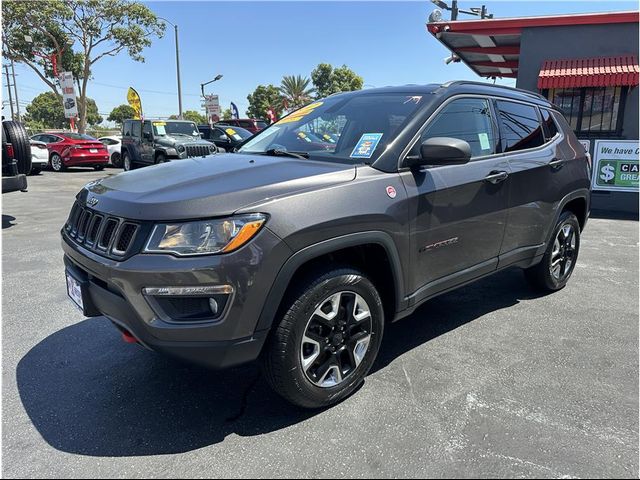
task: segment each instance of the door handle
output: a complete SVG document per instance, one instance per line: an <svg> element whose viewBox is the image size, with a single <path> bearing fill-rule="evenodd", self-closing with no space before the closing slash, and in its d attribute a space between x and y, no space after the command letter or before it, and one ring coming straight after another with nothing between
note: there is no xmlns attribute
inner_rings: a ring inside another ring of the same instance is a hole
<svg viewBox="0 0 640 480"><path fill-rule="evenodd" d="M506 171L494 171L489 174L489 175L485 177L485 180L493 184L497 184L505 180L506 180L509 175Z"/></svg>
<svg viewBox="0 0 640 480"><path fill-rule="evenodd" d="M564 160L555 158L553 160L548 163L548 165L552 168L556 169L561 168L564 164Z"/></svg>

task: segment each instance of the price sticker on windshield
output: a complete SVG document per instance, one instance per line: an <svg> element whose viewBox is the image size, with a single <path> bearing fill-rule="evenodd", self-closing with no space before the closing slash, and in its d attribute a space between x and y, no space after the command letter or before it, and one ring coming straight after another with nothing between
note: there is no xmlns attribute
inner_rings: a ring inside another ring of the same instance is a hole
<svg viewBox="0 0 640 480"><path fill-rule="evenodd" d="M355 146L350 156L352 158L371 158L384 133L364 133L361 137Z"/></svg>
<svg viewBox="0 0 640 480"><path fill-rule="evenodd" d="M315 102L304 107L290 114L276 123L278 124L282 124L296 122L302 119L309 114L313 112L317 108L321 106L324 102Z"/></svg>
<svg viewBox="0 0 640 480"><path fill-rule="evenodd" d="M156 126L166 126L166 122L153 122L153 125Z"/></svg>

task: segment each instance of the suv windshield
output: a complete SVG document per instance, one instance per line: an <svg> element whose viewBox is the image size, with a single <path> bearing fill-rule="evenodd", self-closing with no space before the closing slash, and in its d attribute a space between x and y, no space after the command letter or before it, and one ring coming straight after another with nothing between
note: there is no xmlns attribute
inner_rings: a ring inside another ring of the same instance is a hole
<svg viewBox="0 0 640 480"><path fill-rule="evenodd" d="M372 163L394 138L404 125L416 111L421 103L423 95L408 95L404 93L365 93L357 95L331 97L315 102L295 111L256 135L239 149L240 153L262 154L275 151L286 151L307 154L311 159L352 163Z"/></svg>
<svg viewBox="0 0 640 480"><path fill-rule="evenodd" d="M195 123L191 122L165 121L152 121L154 136L173 135L179 134L177 135L197 136L199 137L200 133Z"/></svg>

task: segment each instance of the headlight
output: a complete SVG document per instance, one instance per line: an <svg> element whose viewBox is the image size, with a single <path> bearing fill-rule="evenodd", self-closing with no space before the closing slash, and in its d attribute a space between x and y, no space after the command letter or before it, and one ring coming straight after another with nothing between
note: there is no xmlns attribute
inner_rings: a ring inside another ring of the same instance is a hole
<svg viewBox="0 0 640 480"><path fill-rule="evenodd" d="M209 150L211 153L215 153L217 150L217 149L215 145L211 145L209 146Z"/></svg>
<svg viewBox="0 0 640 480"><path fill-rule="evenodd" d="M181 153L185 151L185 146L183 145L178 145L177 147L177 151Z"/></svg>
<svg viewBox="0 0 640 480"><path fill-rule="evenodd" d="M266 220L266 215L260 214L252 214L234 217L181 223L161 224L156 225L145 247L143 252L172 253L179 255L198 255L230 252L239 248L256 235Z"/></svg>

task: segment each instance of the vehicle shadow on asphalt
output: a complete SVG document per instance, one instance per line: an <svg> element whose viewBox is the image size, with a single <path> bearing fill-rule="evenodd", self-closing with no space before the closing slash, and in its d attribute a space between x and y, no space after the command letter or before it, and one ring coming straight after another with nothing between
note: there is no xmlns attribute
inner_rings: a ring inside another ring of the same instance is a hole
<svg viewBox="0 0 640 480"><path fill-rule="evenodd" d="M29 351L17 366L17 383L22 403L35 428L52 447L65 452L94 456L135 456L182 453L221 442L229 435L252 436L275 431L303 421L321 412L311 412L292 407L270 390L255 364L224 371L213 371L180 363L136 346L122 343L115 328L103 316L83 321L52 334ZM372 372L385 368L399 356L437 337L493 311L514 305L522 299L534 297L519 271L507 271L430 301L408 318L387 327L380 354Z"/></svg>
<svg viewBox="0 0 640 480"><path fill-rule="evenodd" d="M13 223L16 219L16 217L9 215L2 214L2 230L12 227L16 225L17 224Z"/></svg>

